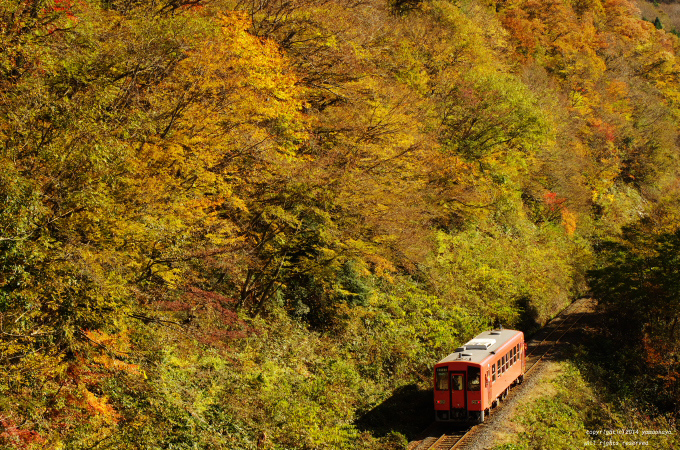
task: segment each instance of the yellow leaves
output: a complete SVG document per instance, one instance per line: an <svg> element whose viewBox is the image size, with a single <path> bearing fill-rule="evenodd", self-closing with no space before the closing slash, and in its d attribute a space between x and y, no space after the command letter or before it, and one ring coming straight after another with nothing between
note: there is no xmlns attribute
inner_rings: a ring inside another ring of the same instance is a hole
<svg viewBox="0 0 680 450"><path fill-rule="evenodd" d="M233 114L249 121L275 118L285 115L293 116L300 108L300 101L296 99L299 90L294 86L297 80L279 50L273 42L259 39L246 31L251 23L243 13L229 12L222 17L222 33L214 40L182 62L178 72L186 74L178 82L191 85L190 95L198 96L199 101L190 105L191 111L206 117L204 108L208 108L218 114L217 118L224 114Z"/></svg>
<svg viewBox="0 0 680 450"><path fill-rule="evenodd" d="M96 347L99 353L93 357L93 361L110 370L119 371L137 375L139 374L139 365L127 363L123 360L131 350L131 345L129 339L129 331L124 331L113 334L109 334L99 330L86 330L84 333Z"/></svg>
<svg viewBox="0 0 680 450"><path fill-rule="evenodd" d="M568 236L573 236L575 231L577 227L577 217L575 213L570 211L568 208L565 207L561 209L562 220L562 224Z"/></svg>

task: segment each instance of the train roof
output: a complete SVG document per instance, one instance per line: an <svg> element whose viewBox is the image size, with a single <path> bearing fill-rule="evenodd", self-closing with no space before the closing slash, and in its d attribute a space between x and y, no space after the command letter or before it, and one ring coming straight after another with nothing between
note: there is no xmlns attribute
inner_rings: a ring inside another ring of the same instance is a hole
<svg viewBox="0 0 680 450"><path fill-rule="evenodd" d="M480 363L493 354L505 344L522 332L515 330L510 330L503 329L499 330L494 330L483 332L472 339L463 346L458 348L452 353L437 363L438 364L456 361L467 361L475 363Z"/></svg>

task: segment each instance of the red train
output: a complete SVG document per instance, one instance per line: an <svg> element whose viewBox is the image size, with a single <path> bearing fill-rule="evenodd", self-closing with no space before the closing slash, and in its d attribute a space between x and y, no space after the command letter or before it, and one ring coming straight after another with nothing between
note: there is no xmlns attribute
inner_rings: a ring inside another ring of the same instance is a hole
<svg viewBox="0 0 680 450"><path fill-rule="evenodd" d="M434 382L435 417L437 421L466 421L475 420L482 423L492 407L497 406L498 401L505 398L511 386L523 382L526 360L526 350L523 333L519 331L502 329L483 332L435 365Z"/></svg>

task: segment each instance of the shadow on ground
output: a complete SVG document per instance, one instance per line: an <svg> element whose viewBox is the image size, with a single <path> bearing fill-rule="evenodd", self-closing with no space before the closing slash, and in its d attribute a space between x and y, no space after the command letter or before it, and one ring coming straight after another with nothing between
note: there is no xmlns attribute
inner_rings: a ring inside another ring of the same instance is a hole
<svg viewBox="0 0 680 450"><path fill-rule="evenodd" d="M433 422L434 418L433 393L431 389L425 390L419 389L415 383L397 388L391 396L377 406L361 415L355 422L356 426L362 431L369 432L375 436L384 436L392 432L397 432L402 434L410 440L414 439L416 435Z"/></svg>

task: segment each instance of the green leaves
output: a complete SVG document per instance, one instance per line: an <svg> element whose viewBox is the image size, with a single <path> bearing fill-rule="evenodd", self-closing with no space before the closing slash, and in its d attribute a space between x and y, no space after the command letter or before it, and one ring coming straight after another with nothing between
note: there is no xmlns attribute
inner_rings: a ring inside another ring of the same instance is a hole
<svg viewBox="0 0 680 450"><path fill-rule="evenodd" d="M442 110L440 134L444 149L458 153L470 160L482 160L492 154L513 149L528 153L533 152L545 137L547 127L537 108L532 94L518 81L506 75L474 73L454 86L441 86L445 90L439 94Z"/></svg>

